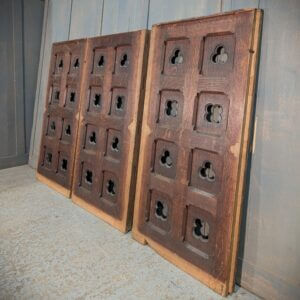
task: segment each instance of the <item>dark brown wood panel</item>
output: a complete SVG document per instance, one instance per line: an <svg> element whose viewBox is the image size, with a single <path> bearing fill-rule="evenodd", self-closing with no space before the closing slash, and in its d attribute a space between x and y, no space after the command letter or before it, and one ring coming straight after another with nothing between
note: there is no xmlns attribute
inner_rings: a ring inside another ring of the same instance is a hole
<svg viewBox="0 0 300 300"><path fill-rule="evenodd" d="M260 10L247 10L212 16L157 25L153 27L152 32L142 137L133 232L134 237L141 242L149 244L163 256L202 281L223 295L231 291L233 285L232 274L235 268L234 262L237 245L235 240L238 233L239 214L241 198L240 188L243 184L244 165L246 157L252 102L261 14Z"/></svg>
<svg viewBox="0 0 300 300"><path fill-rule="evenodd" d="M78 127L82 77L85 61L86 39L78 40L57 43L53 44L51 58L47 93L46 106L44 116L42 137L38 167L38 178L53 187L67 196L70 196L72 184L72 179Z"/></svg>
<svg viewBox="0 0 300 300"><path fill-rule="evenodd" d="M73 201L111 224L120 230L124 232L131 228L137 164L139 145L139 141L144 95L145 69L147 57L147 41L148 31L143 30L134 32L105 36L89 39L88 43L86 71L84 75L84 94L82 100L79 138L77 148L76 164L72 197Z"/></svg>

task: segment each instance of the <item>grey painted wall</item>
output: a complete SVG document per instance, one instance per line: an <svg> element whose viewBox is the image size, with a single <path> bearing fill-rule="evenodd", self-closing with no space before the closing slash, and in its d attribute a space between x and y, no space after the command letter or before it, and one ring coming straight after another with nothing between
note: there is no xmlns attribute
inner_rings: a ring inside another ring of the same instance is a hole
<svg viewBox="0 0 300 300"><path fill-rule="evenodd" d="M238 272L237 281L243 286L263 297L270 299L300 299L300 239L300 225L298 221L300 214L300 130L297 122L300 109L300 1L293 0L160 0L46 0L42 42L32 135L30 153L30 165L36 168L41 134L42 115L44 108L51 44L56 41L149 28L156 23L196 16L200 16L247 7L258 7L264 9L264 18L261 53L258 81L256 113L257 126L254 153L249 161L247 193L245 199L243 222L238 262Z"/></svg>
<svg viewBox="0 0 300 300"><path fill-rule="evenodd" d="M39 0L0 0L0 63L1 67L0 78L0 135L1 139L0 146L0 169L27 163L29 149L33 115L37 74L39 59L40 44L43 18L43 9L44 3Z"/></svg>

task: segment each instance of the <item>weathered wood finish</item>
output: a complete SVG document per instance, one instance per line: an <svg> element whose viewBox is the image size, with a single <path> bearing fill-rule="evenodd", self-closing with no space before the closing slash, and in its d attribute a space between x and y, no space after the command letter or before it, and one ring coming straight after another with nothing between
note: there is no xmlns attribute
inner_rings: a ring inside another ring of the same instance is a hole
<svg viewBox="0 0 300 300"><path fill-rule="evenodd" d="M147 30L99 37L88 39L87 63L83 81L83 95L81 108L80 129L77 150L72 199L76 203L103 219L123 232L131 229L135 184L142 112L144 96L145 68L147 56Z"/></svg>
<svg viewBox="0 0 300 300"><path fill-rule="evenodd" d="M38 167L39 179L48 184L54 182L51 186L59 191L62 190L56 188L57 184L69 191L62 194L70 196L72 184L73 169L77 137L81 91L82 78L85 62L86 39L73 41L57 43L53 44L49 74L48 87L46 101L46 108L44 116L41 146ZM42 179L47 178L47 180Z"/></svg>
<svg viewBox="0 0 300 300"><path fill-rule="evenodd" d="M157 25L153 27L152 33L141 147L141 152L138 176L133 236L142 243L147 243L169 260L202 281L222 295L232 291L236 257L239 220L236 216L240 210L245 164L248 147L249 127L252 108L253 92L261 17L261 10L245 10L226 14Z"/></svg>

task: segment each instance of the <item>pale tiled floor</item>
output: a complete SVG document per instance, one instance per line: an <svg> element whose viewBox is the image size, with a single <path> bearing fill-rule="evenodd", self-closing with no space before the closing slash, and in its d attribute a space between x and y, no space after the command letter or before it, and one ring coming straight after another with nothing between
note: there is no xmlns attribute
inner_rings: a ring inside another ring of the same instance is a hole
<svg viewBox="0 0 300 300"><path fill-rule="evenodd" d="M35 179L35 172L27 166L23 166L0 171L0 299L142 299L218 299L222 298L194 279L160 257L147 246L143 246L134 241L129 234L122 234L97 218L71 203L71 201L57 193ZM227 299L258 299L254 296L241 288Z"/></svg>

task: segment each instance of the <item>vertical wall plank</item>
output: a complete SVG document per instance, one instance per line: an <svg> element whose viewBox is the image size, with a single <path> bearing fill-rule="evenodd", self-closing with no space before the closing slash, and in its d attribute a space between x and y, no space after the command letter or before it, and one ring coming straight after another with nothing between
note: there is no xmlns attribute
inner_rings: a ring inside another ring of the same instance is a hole
<svg viewBox="0 0 300 300"><path fill-rule="evenodd" d="M147 28L148 8L149 4L149 0L130 0L126 1L120 0L105 0L104 5L103 19L102 26L102 35L117 33L122 32L138 30Z"/></svg>
<svg viewBox="0 0 300 300"><path fill-rule="evenodd" d="M1 66L0 79L0 118L1 122L0 131L1 138L0 151L0 159L2 160L7 157L16 155L16 140L15 111L14 90L13 82L14 80L13 50L13 1L5 0L7 1L0 1L0 62Z"/></svg>
<svg viewBox="0 0 300 300"><path fill-rule="evenodd" d="M258 8L259 4L259 0L222 0L222 12L226 12L226 11L242 9L249 8Z"/></svg>
<svg viewBox="0 0 300 300"><path fill-rule="evenodd" d="M23 6L24 10L23 15L23 21L24 25L23 29L24 35L24 88L25 110L25 129L26 149L26 153L30 152L29 151L30 139L32 126L34 106L35 95L37 82L37 77L39 65L39 56L41 45L42 32L42 28L39 24L43 24L43 20L44 2L39 0L23 0Z"/></svg>
<svg viewBox="0 0 300 300"><path fill-rule="evenodd" d="M43 112L44 112L47 85L52 42L67 40L69 36L69 32L71 8L71 0L49 0L48 3L46 18L44 36L45 34L44 46L42 50L41 48L40 64L42 64L41 69L40 77L38 81L35 104L34 121L34 125L32 131L29 164L36 169L38 158L41 136Z"/></svg>
<svg viewBox="0 0 300 300"><path fill-rule="evenodd" d="M218 13L221 11L221 0L200 1L198 0L184 0L186 1L178 0L163 0L165 1L157 0L150 0L148 29L149 28L150 30L153 24L181 19Z"/></svg>
<svg viewBox="0 0 300 300"><path fill-rule="evenodd" d="M103 0L89 0L88 2L80 0L73 0L71 14L71 18L69 39L73 39L89 37L100 35L101 31L102 17Z"/></svg>
<svg viewBox="0 0 300 300"><path fill-rule="evenodd" d="M250 179L249 196L245 212L247 217L245 221L245 243L239 254L239 258L241 262L241 285L267 299L300 299L299 283L300 279L300 242L299 238L300 234L299 218L300 214L300 162L299 158L300 148L300 132L299 128L300 102L300 87L299 83L300 73L300 2L296 0L283 1L279 0L260 0L259 6L264 10L263 32L257 94L256 114L257 120L256 148L252 158L252 165Z"/></svg>

